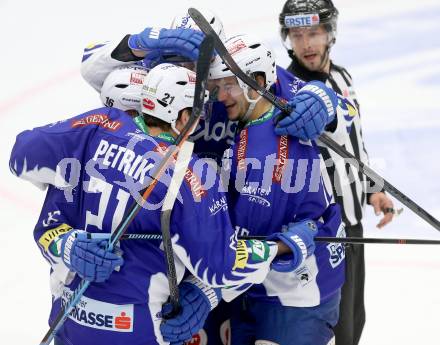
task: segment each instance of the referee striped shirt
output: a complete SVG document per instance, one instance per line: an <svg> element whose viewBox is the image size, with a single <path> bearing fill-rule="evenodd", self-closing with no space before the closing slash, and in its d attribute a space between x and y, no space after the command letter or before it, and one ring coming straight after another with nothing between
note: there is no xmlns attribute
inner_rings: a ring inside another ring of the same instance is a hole
<svg viewBox="0 0 440 345"><path fill-rule="evenodd" d="M343 220L347 226L352 226L361 222L368 197L366 191L366 177L336 153L325 146L320 146L321 154L325 162L329 176L332 182L333 190L337 202L341 207ZM307 82L313 80L318 80L324 83L336 92L352 101L360 114L360 107L355 93L353 87L352 78L345 68L335 65L331 63L329 74L320 72L309 71L300 64L297 59L293 56L292 62L288 69L291 73ZM354 117L352 124L351 131L345 130L342 139L337 141L348 151L368 165L368 155L363 141L360 115ZM329 124L327 127L330 137L336 128L335 124Z"/></svg>

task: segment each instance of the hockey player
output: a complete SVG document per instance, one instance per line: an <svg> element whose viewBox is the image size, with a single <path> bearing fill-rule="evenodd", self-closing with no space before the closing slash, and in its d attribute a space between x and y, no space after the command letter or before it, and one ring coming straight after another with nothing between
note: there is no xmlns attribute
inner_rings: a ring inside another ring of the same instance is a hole
<svg viewBox="0 0 440 345"><path fill-rule="evenodd" d="M15 175L48 189L44 206L34 232L35 239L43 255L51 265L51 284L53 299L50 321L69 298L82 277L92 282L89 288L70 314L56 338L56 343L65 345L110 344L166 344L159 331L161 321L160 312L169 295L164 258L158 241L122 241L116 253L105 249L110 234L120 222L126 207L140 197L139 192L148 180L153 167L163 158L163 150L170 145L189 119L193 98L195 74L185 68L166 64L158 66L150 71L143 84L142 109L150 134L145 136L125 111L109 107L92 110L71 119L26 131L18 135L10 159L10 168ZM271 263L276 267L275 255L285 253L287 248L297 246L290 237L282 238L280 242L238 241L229 219L224 194L220 190L219 177L207 166L200 175L193 156L188 166L171 218L171 231L178 281L182 280L186 269L194 276L181 284L183 308L213 308L219 299L218 291L206 287L232 286L263 281ZM160 180L146 204L128 227L128 233L160 233L160 217L158 209L167 191L169 175ZM312 247L315 231L304 233L303 242ZM213 188L203 189L201 183L208 176L214 176ZM297 229L291 228L290 236L303 236ZM195 306L187 301L195 297L200 302Z"/></svg>
<svg viewBox="0 0 440 345"><path fill-rule="evenodd" d="M343 67L335 65L330 58L330 50L336 40L336 32L338 12L331 0L287 0L279 17L282 39L292 60L288 70L305 81L320 80L338 93L351 98L359 112L359 107L350 74ZM365 177L354 168L345 162L335 153L325 146L321 146L320 151L326 162L331 179L337 203L341 206L343 219L348 236L362 237L363 231L361 222L366 203L372 204L376 215L384 214L378 225L380 229L393 219L393 203L389 197L382 192L372 192L367 189ZM335 329L337 345L356 345L359 341L365 321L364 296L364 247L357 245L348 245L346 249L346 281L342 290L341 310L339 322ZM342 131L341 139L339 143L355 156L368 165L368 158L362 135L360 116L353 116L353 124L350 131ZM285 123L280 123L279 133L295 135L297 131L286 118Z"/></svg>
<svg viewBox="0 0 440 345"><path fill-rule="evenodd" d="M237 79L218 56L211 67L210 74L218 99L225 105L229 120L239 121L241 130L236 137L234 145L225 156L222 166L226 177L230 175L228 194L232 224L238 228L241 235L268 235L270 240L278 238L283 234L274 234L278 227L288 223L299 231L305 231L309 226L316 227L322 236L343 236L343 229L338 206L332 202L331 192L324 183L325 177L320 174L321 162L316 146L313 142L299 140L293 137L277 136L274 132L274 108L271 103ZM342 245L318 243L312 256L307 257L305 246L303 260L296 262L286 261L284 269L272 270L262 284L253 286L242 296L232 302L231 331L232 345L295 344L328 345L334 336L331 327L337 323L340 294L344 273L344 250ZM240 34L229 39L224 43L237 64L257 80L259 85L272 90L277 87L277 72L272 52L260 41ZM296 104L298 111L306 106L321 118L333 117L338 103L336 94L320 82L310 82L300 89L294 98L299 100Z"/></svg>

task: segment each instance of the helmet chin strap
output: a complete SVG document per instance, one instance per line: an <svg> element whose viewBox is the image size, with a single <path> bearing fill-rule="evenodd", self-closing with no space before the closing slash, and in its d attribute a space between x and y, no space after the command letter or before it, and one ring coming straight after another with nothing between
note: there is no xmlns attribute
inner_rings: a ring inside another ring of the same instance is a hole
<svg viewBox="0 0 440 345"><path fill-rule="evenodd" d="M174 132L178 135L180 135L180 131L176 128L176 121L172 121L171 123L171 127Z"/></svg>
<svg viewBox="0 0 440 345"><path fill-rule="evenodd" d="M260 94L256 99L251 99L248 94L251 89L250 87L246 85L247 86L242 87L243 91L244 91L244 95L246 99L249 104L248 108L246 112L243 116L239 121L240 122L244 124L246 124L249 120L250 117L258 102L262 97Z"/></svg>

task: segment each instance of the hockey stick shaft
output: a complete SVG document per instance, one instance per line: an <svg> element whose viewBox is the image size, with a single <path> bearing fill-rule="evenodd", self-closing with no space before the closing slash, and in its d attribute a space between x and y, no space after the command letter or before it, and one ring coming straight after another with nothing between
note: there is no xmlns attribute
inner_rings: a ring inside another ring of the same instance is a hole
<svg viewBox="0 0 440 345"><path fill-rule="evenodd" d="M351 237L321 237L319 236L314 239L317 242L339 243L356 244L409 244L432 245L440 245L440 240L413 239L397 238L373 238ZM122 240L161 240L163 235L159 234L125 234L122 238ZM264 240L267 236L246 236L242 237L239 237L239 239L246 240Z"/></svg>
<svg viewBox="0 0 440 345"><path fill-rule="evenodd" d="M381 186L398 200L440 232L440 222L434 217L403 193L370 168L324 133L319 138L319 140L337 153L342 157L349 160L349 163L355 166L362 173ZM251 77L241 70L241 69L231 56L221 40L211 26L197 9L191 7L188 12L194 21L205 34L213 36L214 40L214 45L217 52L231 71L240 79L252 88L263 97L285 113L290 114L292 109L284 103L269 91L262 87Z"/></svg>
<svg viewBox="0 0 440 345"><path fill-rule="evenodd" d="M187 123L177 138L174 145L169 147L164 157L152 173L150 183L146 188L141 191L142 197L140 201L135 201L125 213L123 219L111 236L108 246L108 248L112 248L120 240L135 217L142 208L146 201L157 184L160 178L181 146L191 133L191 129L197 125L201 113L203 109L203 102L202 105L193 109L190 117ZM58 331L64 323L73 307L77 304L83 294L89 286L90 282L83 279L75 290L65 306L57 314L54 321L40 343L40 345L49 345ZM212 37L208 35L205 39L200 48L199 62L202 60L202 51L204 59L208 59L208 66L212 55L213 47ZM207 70L205 79L201 80L201 86L196 82L196 92L202 88L204 101L204 94L208 72ZM172 247L167 249L172 257ZM206 54L204 49L210 51ZM206 46L203 49L202 45Z"/></svg>

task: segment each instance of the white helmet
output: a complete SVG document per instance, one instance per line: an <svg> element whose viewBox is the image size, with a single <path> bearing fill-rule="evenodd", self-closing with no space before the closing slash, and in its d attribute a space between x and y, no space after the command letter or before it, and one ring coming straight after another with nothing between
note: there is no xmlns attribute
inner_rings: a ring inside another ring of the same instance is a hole
<svg viewBox="0 0 440 345"><path fill-rule="evenodd" d="M262 41L247 35L238 35L230 38L225 41L225 46L234 60L245 73L251 76L255 73L263 73L266 81L265 88L268 89L277 81L276 66L273 52ZM219 79L232 76L234 75L219 56L217 55L211 64L209 74L209 79ZM251 104L244 118L248 117L261 97L260 95L256 100L249 99L248 94L251 88L237 77L239 85L242 89L247 100Z"/></svg>
<svg viewBox="0 0 440 345"><path fill-rule="evenodd" d="M224 31L223 23L221 21L218 16L211 11L206 9L199 10L209 23L210 23L214 30L223 42L226 38ZM196 30L200 30L198 26L187 12L175 16L171 24L171 29L184 28L192 29Z"/></svg>
<svg viewBox="0 0 440 345"><path fill-rule="evenodd" d="M125 111L133 109L140 111L140 96L143 83L148 72L145 68L135 65L131 65L129 66L123 66L112 71L105 80L101 89L100 97L103 104L110 107L114 107Z"/></svg>
<svg viewBox="0 0 440 345"><path fill-rule="evenodd" d="M167 123L171 124L172 129L179 134L179 132L175 127L175 123L178 118L180 111L186 108L192 108L194 99L196 75L193 71L183 67L167 63L156 66L150 70L144 81L141 94L142 98L142 113L155 117ZM205 93L205 101L209 98L209 94L207 90Z"/></svg>

